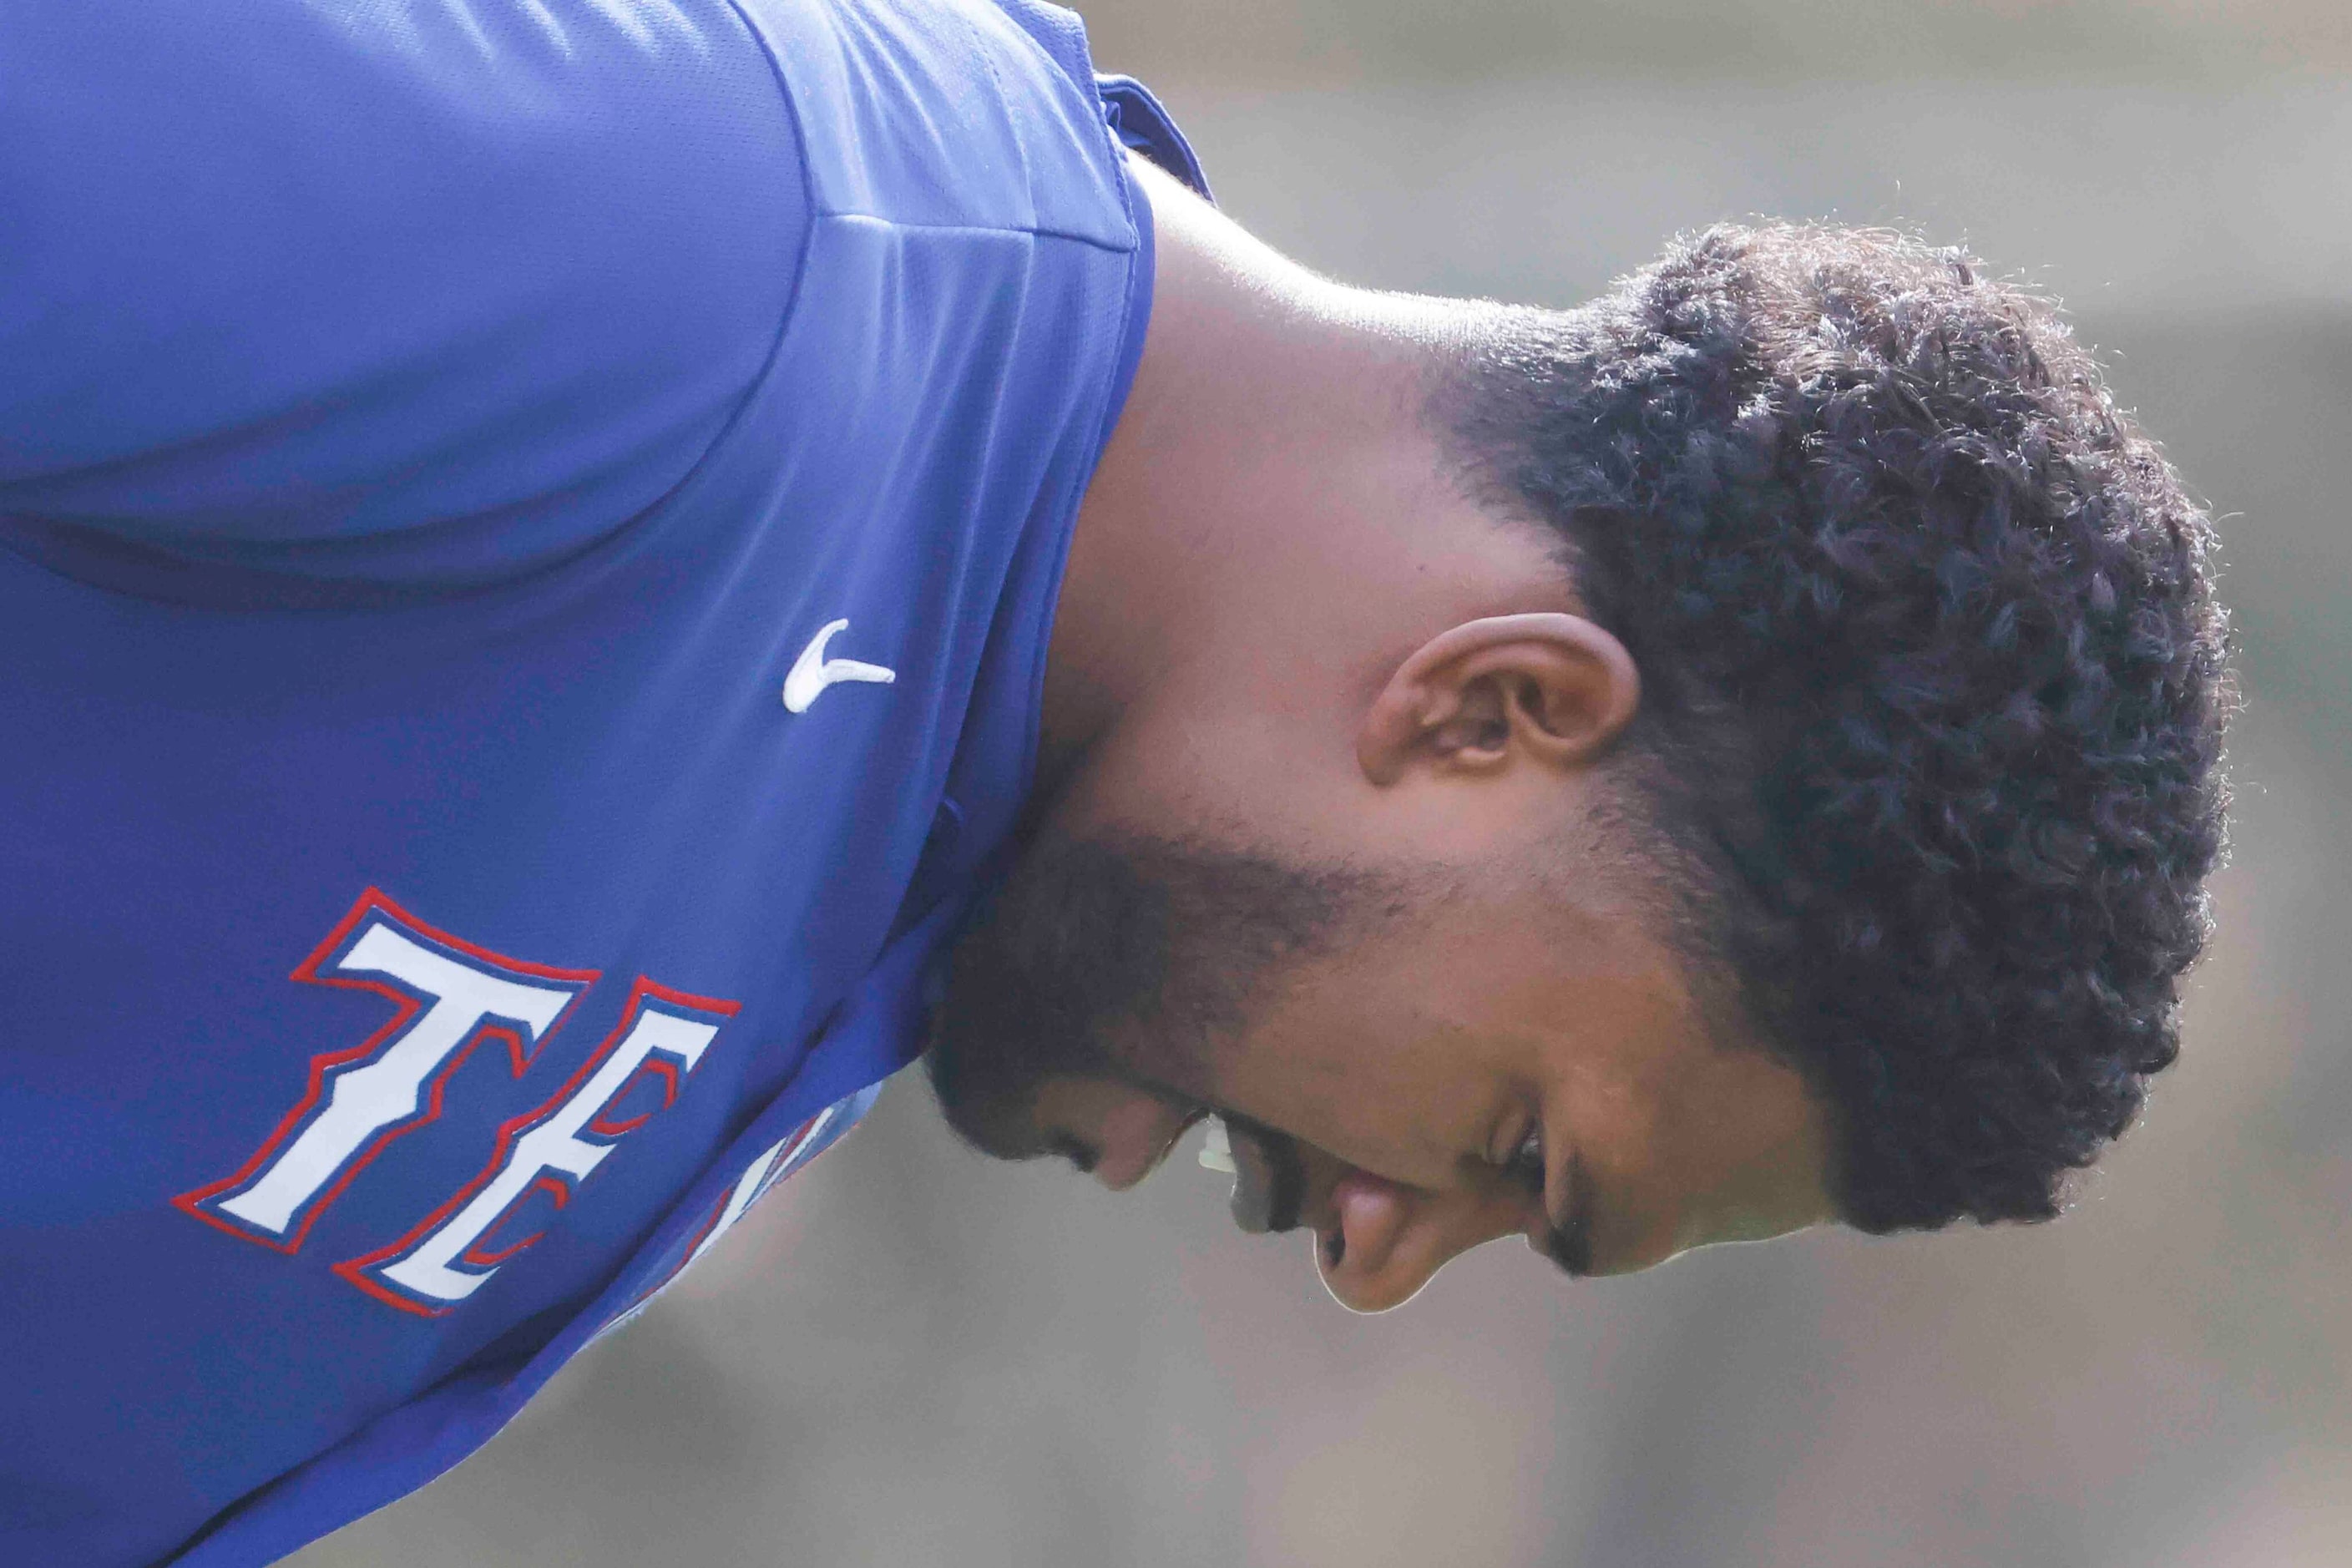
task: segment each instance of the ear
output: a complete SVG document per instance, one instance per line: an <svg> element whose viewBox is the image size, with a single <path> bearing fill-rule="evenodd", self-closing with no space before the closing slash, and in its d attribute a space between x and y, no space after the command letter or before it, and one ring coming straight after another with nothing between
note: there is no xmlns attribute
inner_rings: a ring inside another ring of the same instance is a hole
<svg viewBox="0 0 2352 1568"><path fill-rule="evenodd" d="M1457 774L1486 774L1523 763L1564 770L1597 762L1614 743L1640 705L1639 676L1631 656L1614 635L1584 617L1559 613L1533 613L1484 618L1454 626L1421 647L1399 667L1366 714L1358 735L1358 760L1366 777L1378 786L1395 783L1418 765Z"/></svg>

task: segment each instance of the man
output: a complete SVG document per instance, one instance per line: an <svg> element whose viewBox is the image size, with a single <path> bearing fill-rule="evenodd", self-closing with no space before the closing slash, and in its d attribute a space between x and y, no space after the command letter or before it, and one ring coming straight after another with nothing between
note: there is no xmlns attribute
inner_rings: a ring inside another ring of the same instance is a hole
<svg viewBox="0 0 2352 1568"><path fill-rule="evenodd" d="M1213 212L1182 140L1139 88L1094 78L1074 18L1024 0L260 5L198 14L76 0L1 18L0 508L6 1127L0 1558L54 1563L264 1563L427 1480L480 1444L591 1337L630 1315L846 1126L922 1045L950 1121L992 1153L1060 1153L1123 1187L1205 1113L1229 1131L1245 1225L1308 1230L1331 1292L1360 1310L1395 1305L1463 1248L1517 1234L1576 1274L1838 1219L1872 1230L2046 1215L2175 1051L2175 984L2203 939L2202 879L2217 853L2222 646L2205 520L2042 303L1909 238L1811 227L1710 231L1570 314L1364 294L1303 273Z"/></svg>

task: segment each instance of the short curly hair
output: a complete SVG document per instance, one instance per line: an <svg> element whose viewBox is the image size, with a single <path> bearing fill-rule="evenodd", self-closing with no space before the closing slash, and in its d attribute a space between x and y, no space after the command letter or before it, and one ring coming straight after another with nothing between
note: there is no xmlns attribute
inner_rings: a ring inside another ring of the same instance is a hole
<svg viewBox="0 0 2352 1568"><path fill-rule="evenodd" d="M2178 1055L2178 983L2209 932L2202 882L2221 851L2225 795L2218 766L2228 700L2225 616L2211 593L2211 524L2049 302L1960 253L1889 231L1780 224L1706 229L1575 312L1498 311L1432 405L1472 480L1500 505L1553 525L1586 611L1625 642L1643 678L1643 703L1625 739L1630 811L1663 867L1676 932L1733 999L1744 1031L1803 1071L1837 1128L1836 1196L1848 1221L1870 1232L2055 1215L2067 1172L2085 1165L2137 1116L2147 1077Z"/></svg>

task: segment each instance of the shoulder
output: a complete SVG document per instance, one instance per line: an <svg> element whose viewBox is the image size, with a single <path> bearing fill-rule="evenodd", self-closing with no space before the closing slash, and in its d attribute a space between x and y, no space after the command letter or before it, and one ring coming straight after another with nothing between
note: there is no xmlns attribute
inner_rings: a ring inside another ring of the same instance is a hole
<svg viewBox="0 0 2352 1568"><path fill-rule="evenodd" d="M232 6L150 5L136 0L27 0L0 15L0 336L11 376L0 394L0 506L19 516L89 522L169 547L307 552L465 520L494 520L512 562L559 552L646 504L686 471L757 374L788 298L807 215L793 122L772 63L729 0L606 5L482 0L358 5L325 0L252 0Z"/></svg>
<svg viewBox="0 0 2352 1568"><path fill-rule="evenodd" d="M898 225L1054 233L1124 250L1136 245L1118 158L1074 15L1024 0L742 0L742 13L771 51L800 128L814 212L823 216L863 217Z"/></svg>

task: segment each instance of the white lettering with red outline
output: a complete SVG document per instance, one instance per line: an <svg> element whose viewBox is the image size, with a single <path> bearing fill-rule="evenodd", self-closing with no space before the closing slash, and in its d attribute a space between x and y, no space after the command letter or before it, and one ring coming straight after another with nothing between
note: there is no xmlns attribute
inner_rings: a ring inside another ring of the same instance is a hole
<svg viewBox="0 0 2352 1568"><path fill-rule="evenodd" d="M839 1106L829 1107L762 1153L739 1178L670 1278L674 1279L704 1256L740 1219L746 1211L795 1167L803 1152L811 1146L839 1112Z"/></svg>
<svg viewBox="0 0 2352 1568"><path fill-rule="evenodd" d="M681 1069L690 1074L739 1004L675 991L640 976L635 983L618 1026L551 1098L501 1127L490 1160L477 1176L393 1244L332 1266L335 1273L388 1304L422 1316L441 1316L471 1295L509 1258L540 1241L541 1231L488 1248L486 1244L535 1192L544 1192L559 1210L609 1154L615 1142L676 1100ZM621 1121L613 1115L643 1079L659 1079L665 1093L660 1106Z"/></svg>
<svg viewBox="0 0 2352 1568"><path fill-rule="evenodd" d="M713 1203L679 1260L597 1331L597 1339L635 1320L648 1306L717 1244L751 1205L803 1164L817 1144L820 1134L830 1126L854 1095L810 1118L753 1159L721 1197Z"/></svg>
<svg viewBox="0 0 2352 1568"><path fill-rule="evenodd" d="M446 1080L485 1039L503 1043L513 1076L519 1079L600 973L527 963L463 941L416 919L377 889L370 888L289 977L301 984L373 992L394 1003L394 1016L357 1046L312 1058L306 1092L236 1173L172 1199L184 1212L233 1236L284 1253L298 1253L315 1222L388 1143L439 1118Z"/></svg>
<svg viewBox="0 0 2352 1568"><path fill-rule="evenodd" d="M394 1016L356 1046L313 1057L304 1094L235 1173L175 1196L173 1205L218 1230L283 1254L299 1253L314 1225L387 1144L440 1118L447 1081L485 1039L502 1043L513 1078L529 1068L602 972L546 966L508 957L426 924L372 886L289 976L298 983L374 993L394 1003ZM478 1174L393 1244L331 1266L334 1273L385 1303L420 1316L439 1317L470 1296L504 1263L539 1242L543 1231L508 1239L499 1231L538 1193L560 1210L625 1135L676 1102L682 1084L740 1004L674 990L640 975L630 989L619 1023L546 1102L501 1124L489 1161ZM753 1168L779 1174L783 1163L764 1157Z"/></svg>

